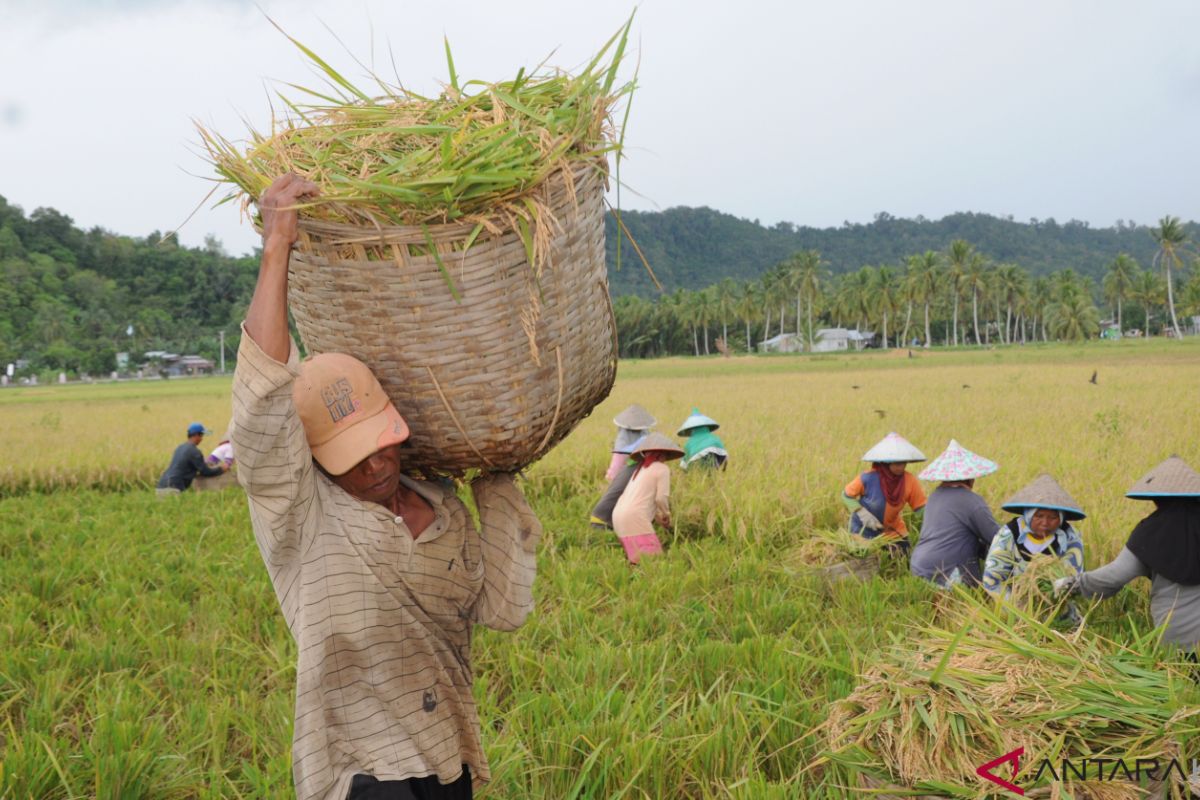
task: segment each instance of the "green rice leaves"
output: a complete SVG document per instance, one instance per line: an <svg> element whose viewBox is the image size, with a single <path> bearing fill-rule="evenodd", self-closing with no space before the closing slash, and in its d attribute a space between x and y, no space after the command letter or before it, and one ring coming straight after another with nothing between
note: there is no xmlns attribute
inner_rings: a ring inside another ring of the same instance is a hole
<svg viewBox="0 0 1200 800"><path fill-rule="evenodd" d="M228 191L218 202L239 199L244 207L256 200L276 176L291 171L319 185L322 194L304 213L309 219L373 227L379 219L410 227L462 221L475 224L471 244L485 228L517 229L533 264L555 223L542 205L531 201L550 177L582 160L602 170L608 153L621 153L621 134L612 117L618 105L629 98L635 83L619 81L633 16L576 75L540 67L532 73L521 69L514 79L495 83L461 78L448 39L444 43L448 81L440 97L427 98L373 76L371 93L359 87L310 48L283 32L325 80L317 89L285 83L290 96L279 94L287 116L274 119L269 135L250 130L247 140L236 142L198 124L202 149Z"/></svg>

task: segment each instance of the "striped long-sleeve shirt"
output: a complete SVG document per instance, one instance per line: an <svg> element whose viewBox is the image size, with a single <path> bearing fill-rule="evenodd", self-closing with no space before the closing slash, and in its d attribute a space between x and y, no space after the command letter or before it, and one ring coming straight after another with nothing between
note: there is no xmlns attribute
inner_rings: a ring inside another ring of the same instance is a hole
<svg viewBox="0 0 1200 800"><path fill-rule="evenodd" d="M467 763L477 786L489 778L472 686L469 645L474 622L505 631L520 626L532 608L535 550L542 528L510 476L499 475L472 482L482 533L452 489L433 482L402 480L432 505L436 519L414 540L403 520L382 506L351 497L316 469L292 400L292 383L299 366L294 343L287 365L270 358L243 332L233 390L233 443L239 459L239 479L247 491L254 534L288 626L298 645L293 761L295 787L298 800L343 800L356 772L390 781L435 774L444 783L456 780Z"/></svg>

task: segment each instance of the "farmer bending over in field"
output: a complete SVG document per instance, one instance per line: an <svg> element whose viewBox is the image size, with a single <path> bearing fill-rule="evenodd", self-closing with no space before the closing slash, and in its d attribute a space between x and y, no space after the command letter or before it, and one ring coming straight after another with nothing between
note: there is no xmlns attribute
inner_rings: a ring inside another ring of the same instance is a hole
<svg viewBox="0 0 1200 800"><path fill-rule="evenodd" d="M635 403L628 407L615 417L613 421L618 430L614 441L610 463L604 476L611 484L623 470L628 459L626 457L631 451L634 444L643 437L656 425L657 421L645 408Z"/></svg>
<svg viewBox="0 0 1200 800"><path fill-rule="evenodd" d="M1191 659L1196 659L1200 646L1200 475L1178 457L1171 457L1160 464L1136 483L1126 496L1132 499L1153 501L1156 509L1135 527L1124 547L1112 562L1097 569L1062 578L1055 582L1056 593L1069 592L1088 597L1110 597L1135 578L1146 577L1151 580L1150 609L1155 626L1167 625L1162 639L1189 651Z"/></svg>
<svg viewBox="0 0 1200 800"><path fill-rule="evenodd" d="M221 464L209 466L198 446L205 435L211 432L202 423L191 423L187 430L187 440L174 450L170 464L160 477L156 485L156 494L160 497L176 495L192 486L196 477L213 477L221 475L229 469L229 465Z"/></svg>
<svg viewBox="0 0 1200 800"><path fill-rule="evenodd" d="M316 195L317 186L287 174L274 182L259 201L264 245L259 277L244 326L233 390L233 440L257 542L298 651L293 758L295 789L299 800L342 800L346 798L471 798L473 786L489 779L472 687L470 640L474 622L504 631L520 627L533 606L534 550L542 528L508 473L479 479L471 484L483 532L479 532L452 488L403 476L401 443L409 436L407 425L366 365L344 354L322 354L301 364L287 324L287 272L291 247L297 238L297 203Z"/></svg>
<svg viewBox="0 0 1200 800"><path fill-rule="evenodd" d="M592 528L607 530L612 530L613 526L612 521L613 514L616 504L623 493L638 465L638 460L632 457L633 452L644 437L639 437L636 441L626 444L618 445L618 449L614 449L614 456L618 455L625 459L620 470L608 485L605 492L591 511L589 521Z"/></svg>
<svg viewBox="0 0 1200 800"><path fill-rule="evenodd" d="M866 452L861 460L872 463L872 469L859 475L844 488L843 502L851 513L850 530L868 540L881 535L901 549L906 550L908 546L906 525L901 515L906 505L919 514L926 504L926 498L918 480L906 470L906 464L925 460L925 455L899 434L892 432Z"/></svg>
<svg viewBox="0 0 1200 800"><path fill-rule="evenodd" d="M671 524L669 504L670 471L665 462L682 457L683 451L663 434L651 433L642 439L633 450L632 456L638 463L625 489L618 500L612 514L613 526L631 564L638 564L642 556L662 553L661 543L654 531L655 523L667 529Z"/></svg>
<svg viewBox="0 0 1200 800"><path fill-rule="evenodd" d="M721 439L714 433L720 426L715 420L700 413L698 408L693 408L692 414L686 419L676 434L686 438L681 466L685 470L692 464L711 469L724 469L728 458L728 454Z"/></svg>

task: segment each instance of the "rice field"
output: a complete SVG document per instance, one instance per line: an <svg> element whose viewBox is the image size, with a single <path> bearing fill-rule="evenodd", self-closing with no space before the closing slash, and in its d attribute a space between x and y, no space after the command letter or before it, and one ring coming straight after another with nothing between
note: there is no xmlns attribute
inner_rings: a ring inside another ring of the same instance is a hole
<svg viewBox="0 0 1200 800"><path fill-rule="evenodd" d="M948 599L896 568L869 582L824 583L792 557L812 535L841 523L840 488L860 470L859 455L890 430L898 430L932 457L953 437L1002 466L976 486L993 507L1041 471L1051 471L1090 515L1081 525L1089 567L1113 557L1146 507L1122 496L1129 483L1172 452L1200 467L1200 427L1195 410L1200 388L1200 341L1150 341L989 350L622 362L612 396L545 460L527 471L526 492L545 525L534 616L514 635L478 629L473 668L493 779L485 798L772 798L862 796L853 764L862 752L831 757L829 719L848 697L863 698L875 674L940 641ZM189 494L159 503L148 489L192 420L221 432L229 418L229 378L11 390L0 396L0 798L250 798L291 796L290 755L294 650L254 543L241 491ZM647 407L670 434L694 406L720 421L732 463L723 475L673 473L674 530L664 537L667 554L632 570L613 536L587 527L587 511L602 490L615 413L634 400ZM1153 647L1145 581L1091 609L1082 636L1141 652ZM1187 685L1171 681L1143 693L1167 707L1141 715L1155 723L1198 700ZM1200 743L1184 736L1182 754L1200 758Z"/></svg>

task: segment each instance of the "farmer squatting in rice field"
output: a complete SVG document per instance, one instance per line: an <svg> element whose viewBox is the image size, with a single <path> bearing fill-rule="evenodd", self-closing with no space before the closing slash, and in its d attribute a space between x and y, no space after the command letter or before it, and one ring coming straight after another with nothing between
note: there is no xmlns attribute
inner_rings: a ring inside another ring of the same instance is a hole
<svg viewBox="0 0 1200 800"><path fill-rule="evenodd" d="M864 454L861 460L871 462L872 468L856 477L843 489L842 500L851 513L850 530L868 539L882 535L900 549L907 550L907 528L902 517L902 511L906 505L919 515L925 507L926 497L916 477L906 471L907 464L926 460L924 455L903 437L893 431Z"/></svg>
<svg viewBox="0 0 1200 800"><path fill-rule="evenodd" d="M999 526L984 499L974 491L974 480L997 471L997 464L968 450L952 439L945 450L918 475L923 480L940 481L939 486L929 495L918 541L910 559L910 570L913 575L929 580L944 588L958 584L978 586L981 578L981 559L989 548Z"/></svg>

